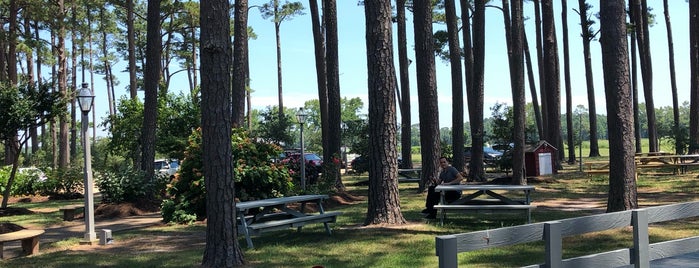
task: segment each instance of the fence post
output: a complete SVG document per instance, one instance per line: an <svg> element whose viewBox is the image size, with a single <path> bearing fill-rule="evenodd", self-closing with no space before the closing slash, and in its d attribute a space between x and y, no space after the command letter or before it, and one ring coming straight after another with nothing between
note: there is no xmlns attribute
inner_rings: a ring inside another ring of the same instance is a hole
<svg viewBox="0 0 699 268"><path fill-rule="evenodd" d="M436 237L436 254L439 260L439 268L453 268L458 267L457 244L457 240L456 236L452 235L445 235Z"/></svg>
<svg viewBox="0 0 699 268"><path fill-rule="evenodd" d="M544 224L544 234L545 250L546 254L545 258L545 262L548 268L557 268L562 267L562 224L557 221L552 221Z"/></svg>
<svg viewBox="0 0 699 268"><path fill-rule="evenodd" d="M647 211L643 209L633 210L632 215L633 232L634 246L632 250L633 252L633 259L634 267L639 268L646 268L650 267L649 260L649 237L648 228L649 219Z"/></svg>

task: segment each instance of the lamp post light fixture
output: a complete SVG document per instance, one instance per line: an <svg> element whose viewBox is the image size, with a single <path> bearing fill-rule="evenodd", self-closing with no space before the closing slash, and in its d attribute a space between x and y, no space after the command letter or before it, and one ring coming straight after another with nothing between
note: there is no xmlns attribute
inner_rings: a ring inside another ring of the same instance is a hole
<svg viewBox="0 0 699 268"><path fill-rule="evenodd" d="M301 182L301 187L304 192L306 188L305 185L306 176L305 167L305 153L304 138L303 131L305 122L308 115L307 115L304 110L302 106L296 114L296 117L298 122L300 126L300 140L301 154L299 160L300 158L301 164L300 168L301 176L300 180Z"/></svg>
<svg viewBox="0 0 699 268"><path fill-rule="evenodd" d="M84 151L84 199L85 229L84 240L80 242L86 244L91 244L97 241L95 230L94 217L93 183L91 163L91 154L88 127L88 115L92 108L93 104L94 96L89 88L87 83L83 83L82 87L78 93L77 98L78 104L82 113L81 121L82 125L82 136Z"/></svg>

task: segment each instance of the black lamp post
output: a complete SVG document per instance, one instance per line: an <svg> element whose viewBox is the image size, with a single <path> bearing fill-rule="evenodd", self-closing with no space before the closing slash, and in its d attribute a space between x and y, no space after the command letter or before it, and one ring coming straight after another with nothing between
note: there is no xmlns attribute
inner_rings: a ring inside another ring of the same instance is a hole
<svg viewBox="0 0 699 268"><path fill-rule="evenodd" d="M305 190L305 182L306 178L305 169L305 153L304 138L303 131L305 122L308 115L307 115L304 110L302 106L296 114L296 117L298 122L300 126L300 139L301 155L300 157L301 165L300 169L301 173L301 184L302 190Z"/></svg>
<svg viewBox="0 0 699 268"><path fill-rule="evenodd" d="M92 108L93 104L94 96L89 88L87 83L83 83L82 87L78 93L77 98L78 104L82 113L81 121L82 123L82 135L84 151L84 191L85 199L84 203L85 225L84 244L91 244L97 240L95 231L94 216L93 183L91 164L91 154L88 127L89 120L88 115Z"/></svg>

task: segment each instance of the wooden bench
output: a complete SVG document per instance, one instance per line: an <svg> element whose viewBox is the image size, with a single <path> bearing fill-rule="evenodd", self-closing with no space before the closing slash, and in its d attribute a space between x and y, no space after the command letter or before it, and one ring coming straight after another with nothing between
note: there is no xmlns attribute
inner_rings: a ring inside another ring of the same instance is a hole
<svg viewBox="0 0 699 268"><path fill-rule="evenodd" d="M84 205L68 205L64 206L59 208L59 209L63 214L63 220L66 221L71 221L75 219L76 212L79 210L84 210Z"/></svg>
<svg viewBox="0 0 699 268"><path fill-rule="evenodd" d="M4 259L4 243L7 242L17 241L21 241L22 248L25 255L30 255L35 254L39 252L39 236L45 232L44 230L25 230L27 229L3 234L0 234L0 259Z"/></svg>
<svg viewBox="0 0 699 268"><path fill-rule="evenodd" d="M258 235L263 232L287 229L296 227L300 231L301 227L307 224L314 223L335 223L338 215L342 214L342 212L336 211L334 212L329 212L321 214L316 214L298 218L292 218L277 220L265 221L258 223L254 223L247 226L248 232L252 235ZM329 235L331 233L327 230Z"/></svg>
<svg viewBox="0 0 699 268"><path fill-rule="evenodd" d="M499 205L435 205L434 208L441 211L451 210L464 211L484 212L489 213L495 211L500 211L498 212L507 211L513 211L526 210L527 214L527 223L531 223L531 212L536 206L528 204L516 205L512 205L503 204ZM445 214L443 211L442 218Z"/></svg>

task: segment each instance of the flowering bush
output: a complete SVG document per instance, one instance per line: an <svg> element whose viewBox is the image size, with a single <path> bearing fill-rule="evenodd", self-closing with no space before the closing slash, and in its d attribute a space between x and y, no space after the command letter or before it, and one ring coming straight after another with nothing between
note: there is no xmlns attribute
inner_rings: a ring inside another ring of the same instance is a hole
<svg viewBox="0 0 699 268"><path fill-rule="evenodd" d="M233 172L235 183L235 197L242 201L284 196L292 191L294 185L289 172L286 167L279 163L274 163L269 160L278 156L283 150L277 145L255 141L242 129L233 129L232 140ZM189 139L189 145L185 153L185 157L178 173L168 186L167 191L169 198L164 201L162 205L163 218L167 222L189 223L196 219L200 220L206 218L206 191L204 183L201 143L201 130L195 130Z"/></svg>

